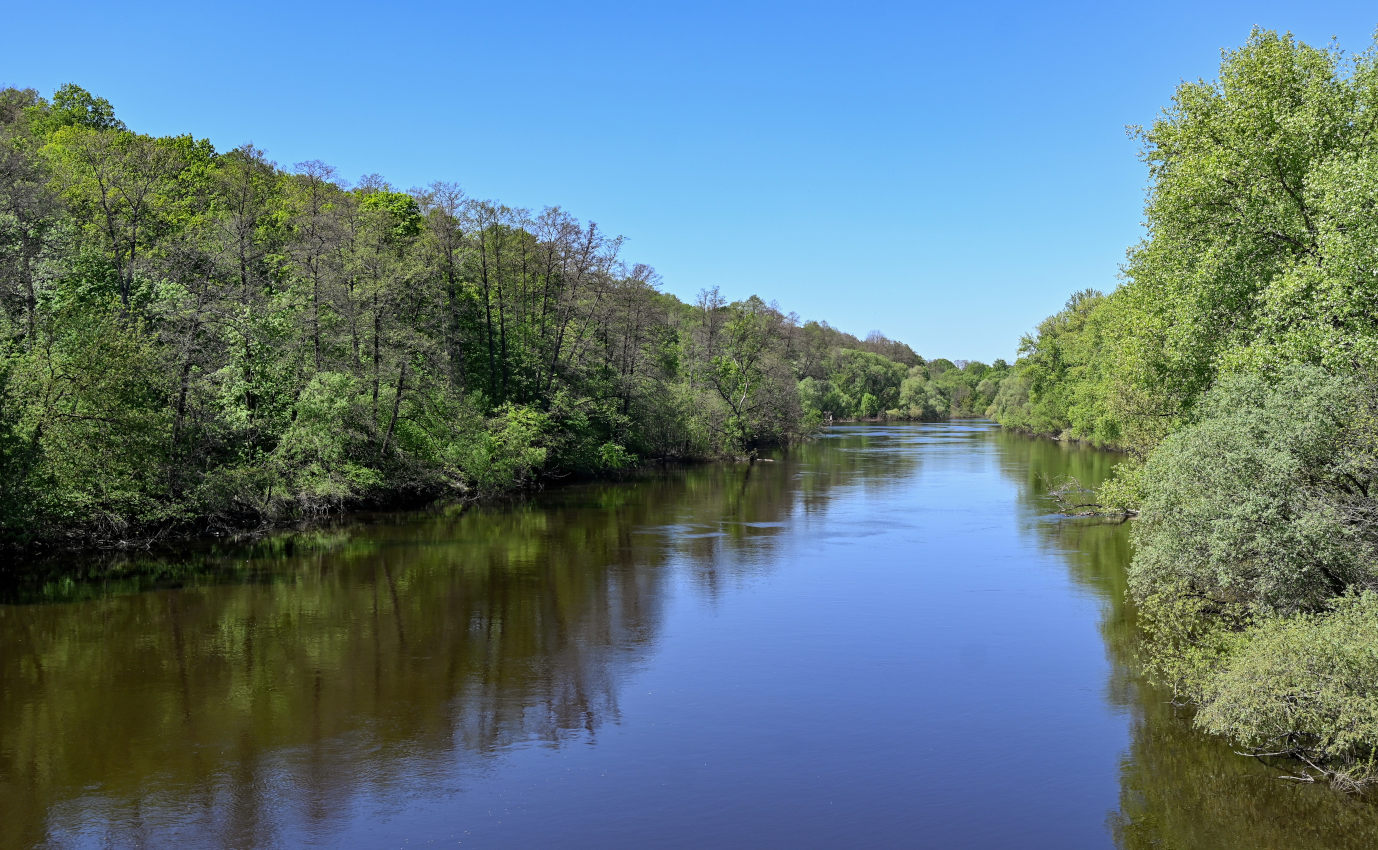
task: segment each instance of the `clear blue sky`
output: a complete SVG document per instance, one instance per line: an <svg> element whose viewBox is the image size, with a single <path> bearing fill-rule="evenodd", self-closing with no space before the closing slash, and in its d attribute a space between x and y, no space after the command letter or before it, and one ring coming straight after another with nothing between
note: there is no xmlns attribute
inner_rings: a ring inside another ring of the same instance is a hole
<svg viewBox="0 0 1378 850"><path fill-rule="evenodd" d="M1151 122L1181 79L1215 78L1220 48L1238 46L1253 25L1292 31L1308 42L1364 51L1378 25L1378 3L940 3L488 3L308 4L12 4L0 66L0 84L38 87L45 95L69 80L113 101L118 116L139 132L206 136L222 151L251 140L282 165L321 158L350 179L375 171L403 189L441 179L458 181L468 193L534 209L555 204L627 238L624 257L658 267L667 290L686 298L717 284L732 299L753 294L860 335L876 328L929 356L1012 360L1019 337L1081 287L1112 288L1126 248L1139 239L1145 172L1124 125Z"/></svg>

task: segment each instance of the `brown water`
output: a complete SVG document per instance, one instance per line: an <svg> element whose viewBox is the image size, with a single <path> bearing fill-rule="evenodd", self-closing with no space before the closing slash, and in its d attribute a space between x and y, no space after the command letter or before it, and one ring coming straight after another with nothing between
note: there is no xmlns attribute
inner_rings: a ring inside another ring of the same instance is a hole
<svg viewBox="0 0 1378 850"><path fill-rule="evenodd" d="M1135 629L1122 602L1128 545L1125 526L1056 517L1045 490L1069 474L1091 484L1108 474L1115 456L960 424L841 428L768 464L692 467L623 483L562 488L515 507L398 517L160 562L130 563L101 583L65 580L11 588L0 610L0 847L197 846L584 846L1371 847L1378 844L1378 806L1277 778L1280 772L1202 736L1131 672Z"/></svg>

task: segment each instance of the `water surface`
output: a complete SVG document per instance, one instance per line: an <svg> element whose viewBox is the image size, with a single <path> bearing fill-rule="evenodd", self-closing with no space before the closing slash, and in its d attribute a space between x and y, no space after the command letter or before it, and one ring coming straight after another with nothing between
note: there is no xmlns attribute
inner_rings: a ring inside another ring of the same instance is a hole
<svg viewBox="0 0 1378 850"><path fill-rule="evenodd" d="M1378 812L1371 803L1279 780L1279 772L1192 732L1188 720L1133 676L1134 627L1122 599L1129 551L1126 526L1057 517L1045 491L1070 475L1091 484L1109 474L1115 455L1004 434L981 422L932 425L842 427L769 463L696 467L645 475L631 482L563 487L516 506L401 516L127 567L105 583L60 581L9 588L0 619L0 846L631 846L1368 847L1378 844Z"/></svg>

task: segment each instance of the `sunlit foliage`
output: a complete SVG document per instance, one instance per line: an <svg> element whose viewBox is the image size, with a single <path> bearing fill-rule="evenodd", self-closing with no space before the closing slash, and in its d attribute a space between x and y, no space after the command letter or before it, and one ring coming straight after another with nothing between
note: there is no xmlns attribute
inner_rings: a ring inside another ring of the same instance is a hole
<svg viewBox="0 0 1378 850"><path fill-rule="evenodd" d="M1148 630L1148 669L1185 699L1205 706L1197 723L1259 750L1311 759L1303 768L1351 784L1373 779L1378 728L1368 716L1373 664L1361 649L1377 617L1370 597L1353 598L1378 583L1378 494L1373 491L1378 438L1373 391L1378 370L1378 141L1378 51L1349 56L1335 47L1314 48L1286 35L1256 30L1242 47L1224 53L1217 81L1184 82L1159 118L1138 133L1151 178L1146 207L1147 238L1130 252L1122 285L1108 295L1082 291L1022 342L1021 357L1002 382L989 413L1007 427L1127 449L1138 462L1123 465L1101 501L1140 510L1130 584Z"/></svg>
<svg viewBox="0 0 1378 850"><path fill-rule="evenodd" d="M351 184L318 160L281 168L250 144L224 153L191 136L153 137L127 129L108 101L69 83L47 100L31 90L0 90L0 541L131 539L176 529L250 525L325 514L348 507L497 494L554 476L607 473L659 458L750 456L764 446L798 440L827 417L896 415L905 370L923 363L907 346L875 333L863 341L819 323L806 324L755 296L731 304L714 289L690 305L660 291L655 269L621 260L621 239L554 206L535 212L468 197L453 183L406 190L370 174ZM811 406L801 399L801 377L838 385L841 402ZM964 410L945 401L912 414L926 419Z"/></svg>

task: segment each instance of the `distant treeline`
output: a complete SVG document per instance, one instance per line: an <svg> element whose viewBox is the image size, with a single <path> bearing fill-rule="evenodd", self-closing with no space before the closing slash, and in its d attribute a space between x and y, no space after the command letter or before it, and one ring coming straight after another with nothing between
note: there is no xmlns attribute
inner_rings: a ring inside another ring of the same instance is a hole
<svg viewBox="0 0 1378 850"><path fill-rule="evenodd" d="M1133 456L1097 500L1107 509L1137 510L1130 587L1147 632L1146 662L1151 673L1199 708L1196 723L1264 754L1296 756L1294 771L1354 785L1378 779L1378 450L1378 47L1351 57L1334 48L1317 49L1271 32L1255 31L1245 46L1225 54L1218 82L1183 83L1163 115L1140 133L1152 181L1145 211L1149 235L1129 256L1122 285L1109 294L1082 291L1022 342L1021 355L1004 379L989 413L1006 427L1126 449Z"/></svg>
<svg viewBox="0 0 1378 850"><path fill-rule="evenodd" d="M0 543L122 538L217 526L240 527L363 505L500 493L546 476L608 472L653 459L740 456L806 435L827 420L891 416L931 420L985 410L1006 367L922 360L908 346L875 333L863 340L819 322L805 323L756 297L730 304L713 289L689 305L658 290L655 270L619 260L620 240L554 206L535 213L469 197L448 182L402 192L374 174L348 186L330 166L313 160L284 171L248 145L224 153L191 136L157 138L127 130L106 100L69 84L46 100L31 90L0 90Z"/></svg>

